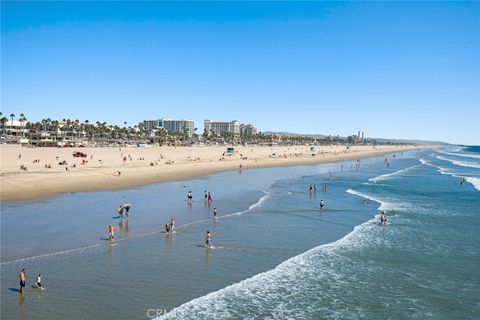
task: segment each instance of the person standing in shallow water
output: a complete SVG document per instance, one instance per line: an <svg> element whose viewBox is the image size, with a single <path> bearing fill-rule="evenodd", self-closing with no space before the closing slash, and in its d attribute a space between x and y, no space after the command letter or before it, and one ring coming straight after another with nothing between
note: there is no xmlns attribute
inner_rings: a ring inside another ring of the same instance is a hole
<svg viewBox="0 0 480 320"><path fill-rule="evenodd" d="M27 269L23 268L20 273L19 277L20 283L20 287L19 291L20 293L24 293L24 292L26 277L25 272L26 274L26 270Z"/></svg>
<svg viewBox="0 0 480 320"><path fill-rule="evenodd" d="M217 213L218 215L217 208L214 208L213 213L214 218L217 218Z"/></svg>
<svg viewBox="0 0 480 320"><path fill-rule="evenodd" d="M121 219L123 219L123 215L124 209L123 205L120 205L118 209L118 212Z"/></svg>
<svg viewBox="0 0 480 320"><path fill-rule="evenodd" d="M109 233L109 240L113 241L114 239L115 228L114 228L112 224L109 224L108 228L107 229Z"/></svg>
<svg viewBox="0 0 480 320"><path fill-rule="evenodd" d="M212 235L210 231L208 231L206 232L205 243L207 247L211 247L211 239Z"/></svg>
<svg viewBox="0 0 480 320"><path fill-rule="evenodd" d="M320 210L323 211L324 209L325 204L324 200L321 200L320 203Z"/></svg>

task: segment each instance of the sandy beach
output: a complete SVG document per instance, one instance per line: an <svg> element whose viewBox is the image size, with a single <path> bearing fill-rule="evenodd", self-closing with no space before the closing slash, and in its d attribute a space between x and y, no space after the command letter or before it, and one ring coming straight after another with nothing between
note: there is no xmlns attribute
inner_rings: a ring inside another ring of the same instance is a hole
<svg viewBox="0 0 480 320"><path fill-rule="evenodd" d="M357 159L419 148L415 146L356 146L352 146L349 150L344 146L326 146L316 147L313 156L309 146L237 146L233 155L226 155L226 146L159 147L85 148L30 148L3 144L0 148L1 156L1 201L29 201L66 193L122 189L165 181L185 179L223 171L253 168L309 164ZM73 157L75 150L85 153L87 157Z"/></svg>

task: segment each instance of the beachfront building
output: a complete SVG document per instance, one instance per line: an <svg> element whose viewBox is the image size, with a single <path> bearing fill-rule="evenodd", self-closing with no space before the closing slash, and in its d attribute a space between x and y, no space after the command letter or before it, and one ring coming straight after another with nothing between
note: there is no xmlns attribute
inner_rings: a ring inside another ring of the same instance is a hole
<svg viewBox="0 0 480 320"><path fill-rule="evenodd" d="M240 136L240 124L239 122L235 120L227 122L207 120L204 120L204 131L209 138L212 134L221 136L222 135L227 134L232 135L236 137Z"/></svg>
<svg viewBox="0 0 480 320"><path fill-rule="evenodd" d="M186 133L190 137L192 137L195 129L194 122L190 120L175 120L162 118L157 120L145 120L138 125L145 130L149 132L162 129L169 133Z"/></svg>
<svg viewBox="0 0 480 320"><path fill-rule="evenodd" d="M253 136L257 134L257 129L251 124L241 124L240 127L240 134L242 137L246 137Z"/></svg>
<svg viewBox="0 0 480 320"><path fill-rule="evenodd" d="M2 138L9 137L19 137L25 134L26 131L25 126L26 122L22 122L17 120L9 120L5 118L7 120L3 122L1 122L0 127Z"/></svg>

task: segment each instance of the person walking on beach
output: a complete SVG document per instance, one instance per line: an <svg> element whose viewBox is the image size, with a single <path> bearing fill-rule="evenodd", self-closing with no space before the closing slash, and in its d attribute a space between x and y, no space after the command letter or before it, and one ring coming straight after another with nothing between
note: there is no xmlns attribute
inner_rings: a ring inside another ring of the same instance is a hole
<svg viewBox="0 0 480 320"><path fill-rule="evenodd" d="M325 204L324 200L321 200L320 203L320 210L323 211L324 209Z"/></svg>
<svg viewBox="0 0 480 320"><path fill-rule="evenodd" d="M118 209L118 212L121 219L123 219L123 213L124 209L123 205L120 205Z"/></svg>
<svg viewBox="0 0 480 320"><path fill-rule="evenodd" d="M42 281L41 278L42 275L39 273L36 280L36 284L37 288L44 290L43 289L41 282Z"/></svg>
<svg viewBox="0 0 480 320"><path fill-rule="evenodd" d="M207 247L211 247L211 241L212 235L210 231L208 231L206 232L205 243Z"/></svg>
<svg viewBox="0 0 480 320"><path fill-rule="evenodd" d="M20 283L20 287L19 291L20 293L24 293L24 292L26 277L25 272L26 274L26 270L27 269L23 268L20 273L19 277Z"/></svg>
<svg viewBox="0 0 480 320"><path fill-rule="evenodd" d="M115 229L112 224L109 224L108 229L107 229L109 233L109 240L112 240L110 241L114 240L114 237Z"/></svg>

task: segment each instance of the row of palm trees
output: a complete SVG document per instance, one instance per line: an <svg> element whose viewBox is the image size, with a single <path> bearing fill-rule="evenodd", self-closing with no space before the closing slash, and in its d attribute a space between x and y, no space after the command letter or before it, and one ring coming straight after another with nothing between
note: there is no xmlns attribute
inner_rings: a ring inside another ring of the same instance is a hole
<svg viewBox="0 0 480 320"><path fill-rule="evenodd" d="M73 120L64 118L61 122L48 118L35 122L29 122L22 112L18 119L21 125L21 136L25 138L25 132L30 139L44 135L56 136L57 140L70 141L75 141L77 142L87 140L91 143L100 144L104 145L120 141L154 143L164 144L175 143L193 143L199 141L199 136L195 133L190 137L186 129L182 132L167 132L165 129L147 130L141 126L128 126L125 120L122 127L98 121L92 124L89 120L81 121L77 119ZM311 136L287 135L279 135L260 132L254 135L246 136L240 138L230 133L224 133L220 135L212 134L209 137L205 132L203 135L203 141L207 143L223 142L230 143L234 143L243 142L252 144L265 143L298 144L332 144L351 143L350 139L343 139L338 136L334 137L329 136L322 139ZM13 129L14 113L10 114L10 120L5 116L0 111L0 120L3 130L3 135L6 139L6 124L10 121ZM10 139L14 140L14 134L19 138L19 133L10 129ZM197 128L193 131L196 132Z"/></svg>

